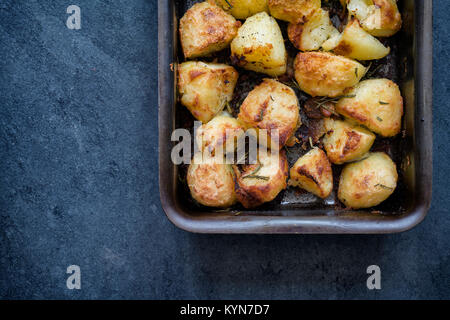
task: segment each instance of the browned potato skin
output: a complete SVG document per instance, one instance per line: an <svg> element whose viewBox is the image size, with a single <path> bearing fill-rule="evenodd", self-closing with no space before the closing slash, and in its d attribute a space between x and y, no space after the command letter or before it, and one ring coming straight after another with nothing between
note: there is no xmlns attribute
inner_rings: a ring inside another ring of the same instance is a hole
<svg viewBox="0 0 450 320"><path fill-rule="evenodd" d="M373 5L378 9L374 12L370 12L368 16L364 16L360 10L351 9L360 2L365 0L347 0L349 11L359 19L364 29L372 35L378 37L389 37L400 31L402 24L402 18L398 8L396 0L372 0Z"/></svg>
<svg viewBox="0 0 450 320"><path fill-rule="evenodd" d="M329 53L325 52L299 52L294 63L295 73L295 77L301 89L312 96L321 96L336 97L343 94L344 90L357 84L364 75L366 71L365 67L356 61Z"/></svg>
<svg viewBox="0 0 450 320"><path fill-rule="evenodd" d="M286 73L287 61L287 55L284 41L281 30L276 20L265 12L261 12L248 18L245 22L239 29L237 35L231 43L231 58L233 64L252 71L268 74L273 77L279 76Z"/></svg>
<svg viewBox="0 0 450 320"><path fill-rule="evenodd" d="M203 154L206 160L202 161L202 153L197 153L189 166L187 176L187 181L192 197L200 204L211 207L218 207L225 208L233 205L237 201L234 184L234 173L230 165L220 163L220 161Z"/></svg>
<svg viewBox="0 0 450 320"><path fill-rule="evenodd" d="M386 47L377 39L362 29L358 20L353 18L347 25L342 33L342 37L337 46L332 49L335 54L344 56L361 61L362 60L374 60L383 58L389 54L390 48Z"/></svg>
<svg viewBox="0 0 450 320"><path fill-rule="evenodd" d="M370 26L366 24L369 28L369 31L372 35L382 37L388 37L393 35L398 32L401 28L402 24L402 19L397 6L396 0L373 0L375 6L379 7L381 10L381 30L376 28L370 28Z"/></svg>
<svg viewBox="0 0 450 320"><path fill-rule="evenodd" d="M321 0L269 0L268 3L270 12L272 16L278 19L290 22L295 24L300 23L306 22L309 17L317 10L321 8Z"/></svg>
<svg viewBox="0 0 450 320"><path fill-rule="evenodd" d="M223 64L206 63L200 62L190 61L178 65L178 89L180 96L180 100L183 105L187 107L195 118L205 123L209 121L218 113L223 109L227 101L231 101L236 83L238 78L238 73L233 67Z"/></svg>
<svg viewBox="0 0 450 320"><path fill-rule="evenodd" d="M287 187L288 170L289 170L285 151L281 150L279 153L279 157L278 162L274 155L268 154L267 158L259 158L259 160L262 164L266 164L269 160L269 158L273 159L274 164L266 168L263 166L257 174L262 176L269 177L268 181L249 178L249 179L244 178L245 176L254 172L258 165L259 164L247 165L243 166L243 172L237 166L233 166L236 178L236 193L238 201L246 208L253 208L275 199L278 194Z"/></svg>
<svg viewBox="0 0 450 320"><path fill-rule="evenodd" d="M215 157L216 151L221 148L223 155L234 150L236 146L236 141L240 139L244 134L243 127L238 120L227 113L223 112L212 119L212 120L198 128L196 135L196 142L201 152L208 152Z"/></svg>
<svg viewBox="0 0 450 320"><path fill-rule="evenodd" d="M388 79L370 79L361 82L356 86L345 93L349 96L356 96L351 98L346 98L340 99L336 105L336 111L347 118L351 119L368 128L372 131L385 137L392 137L398 134L401 129L401 121L403 113L403 99L399 87L395 83Z"/></svg>
<svg viewBox="0 0 450 320"><path fill-rule="evenodd" d="M289 87L275 80L269 79L264 79L262 83L255 87L248 95L240 107L240 111L238 118L247 128L266 129L270 138L271 130L279 129L279 147L282 148L295 132L299 125L301 125L300 120L298 99L294 91ZM270 139L269 147L273 145Z"/></svg>
<svg viewBox="0 0 450 320"><path fill-rule="evenodd" d="M324 122L325 129L327 132L323 139L323 144L328 157L332 163L337 164L344 164L342 163L353 161L363 156L369 151L375 140L376 136L368 130L359 126L351 124L347 121L335 120L327 117Z"/></svg>
<svg viewBox="0 0 450 320"><path fill-rule="evenodd" d="M206 56L213 52L219 51L226 48L237 34L238 28L242 24L231 15L227 13L221 8L212 2L205 1L205 2L194 4L185 14L180 20L180 38L185 58L192 58Z"/></svg>
<svg viewBox="0 0 450 320"><path fill-rule="evenodd" d="M240 19L245 19L255 14L263 11L268 12L268 5L267 0L216 0L216 3L222 7L225 11L232 14L235 18Z"/></svg>
<svg viewBox="0 0 450 320"><path fill-rule="evenodd" d="M302 51L310 51L319 50L322 44L329 38L334 35L339 33L337 29L332 24L331 20L330 20L328 11L320 9L313 14L306 23L302 23L296 24L290 23L287 30L289 39L296 48Z"/></svg>
<svg viewBox="0 0 450 320"><path fill-rule="evenodd" d="M368 157L360 161L349 164L344 168L341 174L338 192L338 199L347 206L354 209L367 208L376 206L386 200L394 191L397 185L398 175L395 163L384 152L378 152L374 153L370 153Z"/></svg>
<svg viewBox="0 0 450 320"><path fill-rule="evenodd" d="M289 185L299 187L307 191L312 193L321 198L326 198L331 194L333 186L333 178L331 165L324 151L318 148L314 148L303 156L299 158L292 168L290 170L290 176Z"/></svg>

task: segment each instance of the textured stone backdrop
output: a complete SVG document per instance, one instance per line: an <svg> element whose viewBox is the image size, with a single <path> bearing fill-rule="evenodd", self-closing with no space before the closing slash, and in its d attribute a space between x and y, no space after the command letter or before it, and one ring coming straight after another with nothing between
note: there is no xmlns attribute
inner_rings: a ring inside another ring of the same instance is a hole
<svg viewBox="0 0 450 320"><path fill-rule="evenodd" d="M450 59L449 30L450 1L434 0L435 81L434 86L434 166L433 203L428 218L413 230L402 234L381 236L220 236L189 234L174 227L166 218L160 206L157 172L157 0L117 0L29 1L0 0L0 298L103 298L253 298L257 299L288 298L450 298L450 262L449 139ZM365 269L373 263L382 268L382 291L367 291ZM77 31L66 29L66 7L71 4L80 5L82 12L82 29ZM66 289L66 267L72 264L80 265L82 275L82 290Z"/></svg>

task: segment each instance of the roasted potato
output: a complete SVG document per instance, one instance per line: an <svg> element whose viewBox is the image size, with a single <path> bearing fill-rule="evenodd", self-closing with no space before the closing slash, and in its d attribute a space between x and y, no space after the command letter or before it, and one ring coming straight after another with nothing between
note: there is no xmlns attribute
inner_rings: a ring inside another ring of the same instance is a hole
<svg viewBox="0 0 450 320"><path fill-rule="evenodd" d="M335 120L331 118L325 118L324 123L326 133L323 139L323 144L328 157L333 164L340 164L356 160L366 154L372 146L376 138L373 133L359 126L351 124L347 121Z"/></svg>
<svg viewBox="0 0 450 320"><path fill-rule="evenodd" d="M281 191L287 187L288 167L287 159L284 150L278 152L274 152L260 153L258 157L258 163L256 164L238 166L233 164L233 168L236 176L236 193L238 201L246 208L251 208L256 207L266 202L272 201Z"/></svg>
<svg viewBox="0 0 450 320"><path fill-rule="evenodd" d="M245 19L255 14L263 11L268 12L268 0L216 0L216 3L220 5L225 11L230 13L237 19Z"/></svg>
<svg viewBox="0 0 450 320"><path fill-rule="evenodd" d="M294 165L290 170L290 176L289 185L292 186L299 187L321 198L327 198L331 193L333 186L333 179L331 165L324 151L316 147L298 159Z"/></svg>
<svg viewBox="0 0 450 320"><path fill-rule="evenodd" d="M374 132L385 137L391 137L396 135L400 132L401 126L401 121L403 113L403 100L398 86L390 80L386 79L369 79L360 83L346 93L347 98L340 99L336 105L336 111L344 116L353 120L360 124L365 126Z"/></svg>
<svg viewBox="0 0 450 320"><path fill-rule="evenodd" d="M365 74L366 68L356 61L329 53L325 52L299 52L294 63L295 73L295 77L301 89L312 96L321 96L336 97L343 94L344 90L357 84Z"/></svg>
<svg viewBox="0 0 450 320"><path fill-rule="evenodd" d="M295 132L297 128L301 125L299 113L299 106L297 97L294 91L289 87L273 79L264 79L262 83L255 87L247 96L240 108L238 119L248 128L263 129L267 130L267 146L273 148L277 143L275 136L278 132L278 144L280 148L285 145Z"/></svg>
<svg viewBox="0 0 450 320"><path fill-rule="evenodd" d="M397 185L398 176L395 163L384 153L383 152L372 153L366 158L360 161L346 165L342 172L339 183L338 196L339 200L347 206L355 209L364 208L368 208L376 206L387 199L394 191Z"/></svg>
<svg viewBox="0 0 450 320"><path fill-rule="evenodd" d="M232 16L211 1L209 2L205 2L194 4L185 14L180 20L180 39L185 58L192 58L206 56L213 52L219 51L225 49L229 45L236 35L241 23Z"/></svg>
<svg viewBox="0 0 450 320"><path fill-rule="evenodd" d="M295 47L300 50L305 51L319 50L324 42L331 37L335 35L339 35L339 31L334 27L329 17L328 11L322 9L318 9L305 24L301 23L297 24L290 23L288 27L288 37Z"/></svg>
<svg viewBox="0 0 450 320"><path fill-rule="evenodd" d="M196 62L186 62L178 65L178 88L180 95L180 100L182 104L188 108L195 118L205 123L212 119L218 113L222 111L227 102L231 101L236 83L238 78L238 73L233 67L223 64Z"/></svg>
<svg viewBox="0 0 450 320"><path fill-rule="evenodd" d="M192 197L200 204L211 207L228 207L236 203L237 198L236 198L234 177L234 173L231 166L223 163L222 159L211 157L206 153L199 152L194 157L188 169L187 177L187 181Z"/></svg>
<svg viewBox="0 0 450 320"><path fill-rule="evenodd" d="M226 112L218 115L206 124L204 124L197 129L196 136L196 142L200 151L205 152L209 152L212 156L216 156L216 150L220 149L222 156L229 152L233 152L236 148L238 139L244 136L244 131L239 121Z"/></svg>
<svg viewBox="0 0 450 320"><path fill-rule="evenodd" d="M268 0L269 9L272 16L278 19L290 22L296 24L305 22L313 15L315 11L321 9L321 0Z"/></svg>
<svg viewBox="0 0 450 320"><path fill-rule="evenodd" d="M347 9L353 16L357 17L364 29L373 36L382 37L388 37L393 35L400 30L402 23L402 19L398 9L396 0L348 0Z"/></svg>
<svg viewBox="0 0 450 320"><path fill-rule="evenodd" d="M353 19L346 26L342 34L338 35L336 39L332 39L326 42L322 46L324 50L331 51L331 50L336 54L359 60L371 60L380 59L388 55L390 51L390 48L384 46L379 40L368 33L361 27L357 19Z"/></svg>
<svg viewBox="0 0 450 320"><path fill-rule="evenodd" d="M232 41L231 45L232 61L237 65L246 69L274 76L282 75L286 72L287 55L281 31L275 19L271 17L265 12L261 12L247 19L243 25L239 28L237 37Z"/></svg>

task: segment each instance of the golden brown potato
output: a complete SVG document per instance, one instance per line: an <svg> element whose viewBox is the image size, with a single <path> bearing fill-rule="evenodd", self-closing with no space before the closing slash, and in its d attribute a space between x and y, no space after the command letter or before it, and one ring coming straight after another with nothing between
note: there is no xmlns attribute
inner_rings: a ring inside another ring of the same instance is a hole
<svg viewBox="0 0 450 320"><path fill-rule="evenodd" d="M265 12L261 12L247 19L243 25L239 28L237 37L232 41L231 45L232 61L237 65L246 69L274 76L280 75L286 73L287 56L281 31L275 19L271 17Z"/></svg>
<svg viewBox="0 0 450 320"><path fill-rule="evenodd" d="M373 36L382 37L388 37L393 35L400 30L402 23L402 19L398 9L396 0L348 0L347 9L354 16L356 16L361 23L362 27Z"/></svg>
<svg viewBox="0 0 450 320"><path fill-rule="evenodd" d="M225 49L231 42L236 35L241 23L212 2L205 2L194 4L185 14L180 20L180 38L185 58L194 58L208 55L213 52L219 51Z"/></svg>
<svg viewBox="0 0 450 320"><path fill-rule="evenodd" d="M324 151L316 147L298 159L294 165L290 170L290 176L289 185L299 187L307 191L312 193L321 198L327 198L331 193L333 186L333 179L331 165Z"/></svg>
<svg viewBox="0 0 450 320"><path fill-rule="evenodd" d="M288 37L295 47L300 50L305 51L319 50L324 42L331 37L339 33L337 29L333 25L330 20L328 11L320 9L314 13L306 23L302 23L296 24L290 23L288 27Z"/></svg>
<svg viewBox="0 0 450 320"><path fill-rule="evenodd" d="M336 39L332 39L323 44L323 48L328 51L332 51L336 54L359 60L371 60L380 59L388 55L390 51L390 48L385 47L379 40L362 29L357 19L353 19L346 26L342 34L338 35Z"/></svg>
<svg viewBox="0 0 450 320"><path fill-rule="evenodd" d="M323 144L331 163L340 164L356 160L365 155L371 148L376 138L374 134L366 129L349 123L350 122L328 118L324 120L325 131L327 132L323 139Z"/></svg>
<svg viewBox="0 0 450 320"><path fill-rule="evenodd" d="M230 13L237 19L245 19L255 14L263 11L268 12L268 0L216 0L216 3L220 5L225 11Z"/></svg>
<svg viewBox="0 0 450 320"><path fill-rule="evenodd" d="M329 53L323 52L300 52L297 56L294 63L295 71L295 77L301 89L312 96L321 96L336 97L343 94L344 90L357 84L364 75L366 71L365 67L356 61Z"/></svg>
<svg viewBox="0 0 450 320"><path fill-rule="evenodd" d="M228 152L232 152L236 149L237 142L244 134L243 128L239 121L226 112L218 115L206 124L199 127L196 133L196 142L200 151L205 152L209 152L212 156L216 155L216 150L220 149L222 150L221 154L224 155Z"/></svg>
<svg viewBox="0 0 450 320"><path fill-rule="evenodd" d="M239 202L246 208L252 208L273 200L281 191L287 187L288 167L287 158L283 149L278 153L273 153L259 154L257 164L238 166L234 165L233 167L236 177L236 194Z"/></svg>
<svg viewBox="0 0 450 320"><path fill-rule="evenodd" d="M203 205L213 207L228 207L236 203L237 200L235 190L234 173L231 167L231 165L223 164L221 160L208 156L199 152L194 157L188 169L187 177L187 181L192 197L198 202Z"/></svg>
<svg viewBox="0 0 450 320"><path fill-rule="evenodd" d="M248 95L240 107L240 112L237 118L248 128L263 129L267 130L267 143L269 147L275 147L276 143L276 130L278 130L278 144L280 148L290 139L300 125L299 106L297 97L294 91L289 87L275 80L269 79L264 79L262 83L254 88Z"/></svg>
<svg viewBox="0 0 450 320"><path fill-rule="evenodd" d="M238 78L238 73L233 67L223 64L196 62L186 62L178 65L178 87L180 95L180 100L182 104L188 108L195 118L205 123L212 119L218 113L222 111L227 102L231 101L236 83Z"/></svg>
<svg viewBox="0 0 450 320"><path fill-rule="evenodd" d="M403 99L397 85L389 79L371 79L363 81L346 93L348 98L340 99L336 105L336 111L346 117L351 119L377 133L385 137L391 137L396 135L400 132L401 126L401 121L403 113Z"/></svg>
<svg viewBox="0 0 450 320"><path fill-rule="evenodd" d="M398 176L395 163L384 153L383 152L372 153L366 158L358 162L348 164L343 170L340 179L338 194L338 199L347 206L355 209L364 208L368 208L376 206L387 199L394 191L397 185Z"/></svg>
<svg viewBox="0 0 450 320"><path fill-rule="evenodd" d="M290 22L295 24L302 23L306 22L308 18L312 16L317 9L318 11L321 7L321 0L269 0L268 3L270 12L272 16L278 19Z"/></svg>

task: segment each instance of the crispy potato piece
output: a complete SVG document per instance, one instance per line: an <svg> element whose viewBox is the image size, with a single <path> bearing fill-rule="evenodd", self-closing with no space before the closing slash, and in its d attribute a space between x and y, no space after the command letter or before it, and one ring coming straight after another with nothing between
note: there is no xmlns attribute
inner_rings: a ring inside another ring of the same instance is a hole
<svg viewBox="0 0 450 320"><path fill-rule="evenodd" d="M246 69L274 76L280 75L286 73L287 55L281 31L275 19L271 17L265 12L261 12L247 19L240 29L239 28L237 37L232 41L231 45L232 61L237 65Z"/></svg>
<svg viewBox="0 0 450 320"><path fill-rule="evenodd" d="M324 151L316 147L298 159L294 165L290 170L290 176L289 185L292 186L299 187L307 191L312 193L321 198L327 198L331 193L333 186L333 179L331 165Z"/></svg>
<svg viewBox="0 0 450 320"><path fill-rule="evenodd" d="M348 98L341 98L336 105L336 111L342 115L355 121L360 124L365 126L374 132L385 137L391 137L396 135L400 132L401 126L401 121L403 113L403 100L398 86L390 80L386 79L369 79L360 83L346 93Z"/></svg>
<svg viewBox="0 0 450 320"><path fill-rule="evenodd" d="M285 151L281 150L279 153L273 152L263 153L259 155L257 164L245 165L241 167L232 165L236 176L236 192L238 200L245 208L251 208L256 207L266 202L272 201L281 191L287 187L288 169L288 165Z"/></svg>
<svg viewBox="0 0 450 320"><path fill-rule="evenodd" d="M374 36L381 37L388 37L393 35L401 29L402 19L398 9L396 0L348 0L347 9L354 16L356 16L361 23L362 27L369 33Z"/></svg>
<svg viewBox="0 0 450 320"><path fill-rule="evenodd" d="M398 176L395 163L383 152L372 153L366 158L358 162L348 164L343 170L340 179L338 194L339 200L347 206L355 209L364 208L368 208L376 206L386 200L394 191L397 185Z"/></svg>
<svg viewBox="0 0 450 320"><path fill-rule="evenodd" d="M353 161L362 157L370 150L375 140L376 136L371 132L359 126L350 123L346 121L336 120L327 117L324 121L325 130L327 132L323 139L323 144L328 157L332 163L337 164L344 164L342 163Z"/></svg>
<svg viewBox="0 0 450 320"><path fill-rule="evenodd" d="M278 130L278 144L280 148L284 146L301 124L300 120L298 99L294 91L289 87L275 80L269 79L264 79L262 83L254 88L248 95L240 107L240 111L238 118L247 128L266 129L268 136L268 146L273 147L277 144L274 139L276 132L273 130Z"/></svg>
<svg viewBox="0 0 450 320"><path fill-rule="evenodd" d="M238 120L226 112L218 115L206 124L204 124L196 131L196 142L201 152L208 152L215 157L217 149L221 149L224 156L226 152L232 152L236 149L237 142L244 134L243 127Z"/></svg>
<svg viewBox="0 0 450 320"><path fill-rule="evenodd" d="M357 19L353 19L346 26L342 34L338 36L338 39L333 39L329 42L323 44L323 48L328 51L332 51L336 54L359 60L371 60L380 59L386 56L390 53L390 48L386 47L377 39L362 29Z"/></svg>
<svg viewBox="0 0 450 320"><path fill-rule="evenodd" d="M295 77L301 89L312 96L321 96L336 97L343 94L344 90L357 84L364 75L366 71L365 67L356 61L329 53L325 52L300 52L297 56L294 63L295 71Z"/></svg>
<svg viewBox="0 0 450 320"><path fill-rule="evenodd" d="M270 13L275 18L296 24L300 23L304 23L313 15L315 11L321 9L321 0L269 0L268 2Z"/></svg>
<svg viewBox="0 0 450 320"><path fill-rule="evenodd" d="M300 50L305 51L319 50L324 42L331 37L339 33L337 29L333 25L330 20L328 11L319 8L306 23L294 24L290 23L288 27L288 37L295 47Z"/></svg>
<svg viewBox="0 0 450 320"><path fill-rule="evenodd" d="M233 67L223 64L196 62L186 62L178 65L178 87L180 95L180 100L182 104L188 108L195 118L205 123L212 119L218 113L222 111L227 102L231 101L236 83L238 78L238 73Z"/></svg>
<svg viewBox="0 0 450 320"><path fill-rule="evenodd" d="M220 159L208 156L206 152L203 155L199 152L194 157L188 169L187 177L187 181L192 197L198 202L203 205L211 207L221 207L223 208L231 206L236 203L237 200L235 190L234 173L231 167L231 165L223 164Z"/></svg>
<svg viewBox="0 0 450 320"><path fill-rule="evenodd" d="M206 56L213 52L219 51L225 49L231 42L237 34L237 31L241 24L231 15L227 13L211 1L207 2L194 4L185 14L180 20L180 38L185 58L192 58Z"/></svg>
<svg viewBox="0 0 450 320"><path fill-rule="evenodd" d="M220 5L225 11L230 13L237 19L245 19L257 13L262 12L268 12L268 0L216 0L216 3Z"/></svg>

